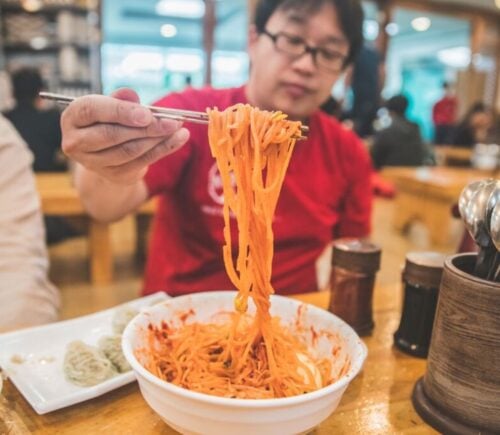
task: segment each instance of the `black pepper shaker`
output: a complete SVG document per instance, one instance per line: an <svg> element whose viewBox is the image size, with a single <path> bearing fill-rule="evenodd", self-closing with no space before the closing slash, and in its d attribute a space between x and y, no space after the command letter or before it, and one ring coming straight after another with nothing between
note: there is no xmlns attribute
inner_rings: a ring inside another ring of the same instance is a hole
<svg viewBox="0 0 500 435"><path fill-rule="evenodd" d="M396 347L409 354L420 357L427 357L437 303L445 256L439 253L427 252L415 252L407 254L405 266L402 276L404 291L404 298L400 325L394 335L394 343Z"/></svg>
<svg viewBox="0 0 500 435"><path fill-rule="evenodd" d="M376 273L380 267L381 249L376 245L367 241L356 239L339 239L333 245L332 270L330 282L331 296L328 310L345 321L360 335L364 335L370 333L374 326L372 303Z"/></svg>

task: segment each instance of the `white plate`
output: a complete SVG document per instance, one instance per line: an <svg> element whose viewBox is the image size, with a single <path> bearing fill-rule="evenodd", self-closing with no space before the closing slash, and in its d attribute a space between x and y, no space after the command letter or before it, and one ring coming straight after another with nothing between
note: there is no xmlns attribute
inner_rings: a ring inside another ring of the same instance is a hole
<svg viewBox="0 0 500 435"><path fill-rule="evenodd" d="M112 334L112 319L116 310L124 305L77 318L46 325L3 334L0 334L0 366L17 388L38 414L43 414L97 397L103 394L134 381L136 377L132 371L118 375L93 387L80 387L71 383L64 378L63 363L67 344L74 340L81 340L90 345L96 345L101 336ZM169 297L166 293L161 292L125 303L138 310L162 301Z"/></svg>

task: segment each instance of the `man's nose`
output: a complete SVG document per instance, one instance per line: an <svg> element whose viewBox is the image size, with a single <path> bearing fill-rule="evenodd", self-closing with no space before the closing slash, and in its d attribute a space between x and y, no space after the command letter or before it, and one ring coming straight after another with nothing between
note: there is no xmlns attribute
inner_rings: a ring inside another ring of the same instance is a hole
<svg viewBox="0 0 500 435"><path fill-rule="evenodd" d="M317 69L316 56L316 52L308 50L298 57L293 60L292 65L293 68L303 73L310 74L314 73Z"/></svg>

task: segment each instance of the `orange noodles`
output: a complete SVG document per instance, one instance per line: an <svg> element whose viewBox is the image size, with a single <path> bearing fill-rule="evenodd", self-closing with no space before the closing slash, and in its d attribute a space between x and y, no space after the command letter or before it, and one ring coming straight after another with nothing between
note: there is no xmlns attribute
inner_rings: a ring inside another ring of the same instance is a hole
<svg viewBox="0 0 500 435"><path fill-rule="evenodd" d="M286 397L313 391L331 382L331 364L328 360L316 361L309 355L307 346L270 314L270 296L274 291L271 284L273 249L272 222L279 195L296 140L301 134L301 123L286 120L286 115L279 112L269 112L240 104L223 111L209 110L209 140L212 154L216 160L222 180L224 196L224 239L223 256L227 273L238 291L235 301L236 312L227 314L222 322L185 324L175 327L166 323L159 326L150 325L146 368L162 379L192 390L220 396L246 398L265 398ZM232 252L231 225L232 215L236 218L238 233L238 252L235 260ZM252 298L256 308L255 315L246 314L248 298Z"/></svg>
<svg viewBox="0 0 500 435"><path fill-rule="evenodd" d="M271 275L273 252L273 240L272 222L278 198L297 137L301 135L301 122L286 121L286 115L279 112L261 111L250 106L240 104L221 112L214 110L209 110L209 140L212 153L216 160L221 176L224 195L224 238L226 243L223 249L225 267L231 280L239 292L235 302L235 309L240 312L246 312L248 298L251 294L257 308L257 316L264 327L269 317L269 295L274 293L271 283ZM238 256L235 267L233 262L230 223L230 212L236 217L238 228Z"/></svg>

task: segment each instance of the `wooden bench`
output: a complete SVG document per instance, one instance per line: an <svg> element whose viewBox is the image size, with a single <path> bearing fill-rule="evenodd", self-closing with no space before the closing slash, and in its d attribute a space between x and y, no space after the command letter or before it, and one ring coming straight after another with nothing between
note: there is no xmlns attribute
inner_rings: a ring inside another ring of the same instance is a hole
<svg viewBox="0 0 500 435"><path fill-rule="evenodd" d="M96 285L107 285L113 280L113 251L109 224L100 222L92 218L85 210L76 190L72 185L70 173L38 173L35 178L41 202L42 211L46 215L51 215L69 217L82 217L88 220L89 226L88 243L89 266L91 282ZM137 217L152 216L155 211L155 203L153 200L143 205L137 213Z"/></svg>

